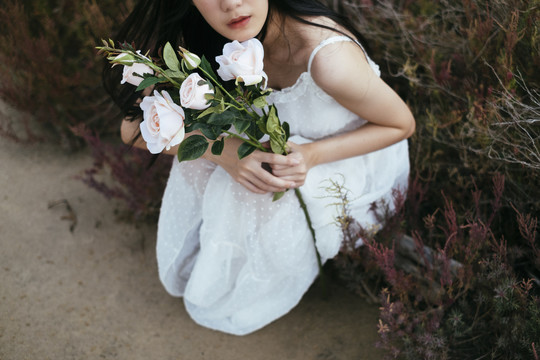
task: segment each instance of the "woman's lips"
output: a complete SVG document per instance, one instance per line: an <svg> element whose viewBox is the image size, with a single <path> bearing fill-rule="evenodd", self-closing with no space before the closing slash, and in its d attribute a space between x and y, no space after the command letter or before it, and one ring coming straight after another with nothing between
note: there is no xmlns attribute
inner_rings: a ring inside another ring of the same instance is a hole
<svg viewBox="0 0 540 360"><path fill-rule="evenodd" d="M237 29L243 27L249 23L251 17L249 16L240 16L230 21L227 25L229 27L233 29Z"/></svg>

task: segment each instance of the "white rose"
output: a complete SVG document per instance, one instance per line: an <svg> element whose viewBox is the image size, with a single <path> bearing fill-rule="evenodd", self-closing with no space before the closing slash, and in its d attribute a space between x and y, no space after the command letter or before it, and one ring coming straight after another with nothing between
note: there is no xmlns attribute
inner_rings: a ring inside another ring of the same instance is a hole
<svg viewBox="0 0 540 360"><path fill-rule="evenodd" d="M143 139L147 142L147 146L150 152L154 154L160 153L165 147L167 150L183 141L185 134L184 123L185 115L183 109L175 103L166 91L162 91L161 94L154 90L154 96L146 96L139 105L143 111L143 120L140 125L140 129Z"/></svg>
<svg viewBox="0 0 540 360"><path fill-rule="evenodd" d="M133 65L129 66L124 65L123 74L121 84L128 83L137 86L141 83L143 79L142 74L154 74L154 71L148 66L144 64L138 63L134 63Z"/></svg>
<svg viewBox="0 0 540 360"><path fill-rule="evenodd" d="M198 110L203 110L209 107L210 105L205 97L206 94L214 94L214 91L210 87L207 81L203 79L200 75L196 73L192 73L185 79L180 88L180 102L183 107Z"/></svg>
<svg viewBox="0 0 540 360"><path fill-rule="evenodd" d="M253 85L263 82L263 87L266 87L267 76L263 70L263 66L264 50L262 45L258 39L251 39L241 43L236 40L226 44L223 49L223 55L216 57L216 61L219 63L220 67L217 71L219 76L226 81L236 79L236 83L242 82L246 85Z"/></svg>

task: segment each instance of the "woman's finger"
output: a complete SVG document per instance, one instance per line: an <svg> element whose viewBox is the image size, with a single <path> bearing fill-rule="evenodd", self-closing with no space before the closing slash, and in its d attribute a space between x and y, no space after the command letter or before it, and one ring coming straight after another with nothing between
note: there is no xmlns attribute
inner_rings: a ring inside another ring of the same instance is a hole
<svg viewBox="0 0 540 360"><path fill-rule="evenodd" d="M260 152L253 152L253 158L263 163L268 163L271 167L276 166L295 166L299 164L299 159L296 157L282 155L270 153Z"/></svg>
<svg viewBox="0 0 540 360"><path fill-rule="evenodd" d="M253 187L257 189L256 193L267 192L275 192L282 191L295 185L293 181L282 179L274 175L260 165L263 165L254 158L248 157L241 161L238 173L237 181L253 192Z"/></svg>
<svg viewBox="0 0 540 360"><path fill-rule="evenodd" d="M252 182L257 186L268 191L276 192L286 190L284 189L290 188L295 186L294 181L287 180L276 176L269 172L261 168L261 170L254 174L256 178Z"/></svg>
<svg viewBox="0 0 540 360"><path fill-rule="evenodd" d="M244 180L242 181L240 181L238 182L248 190L254 193L260 194L264 194L268 192L268 191L263 190L256 186L252 183L250 181Z"/></svg>
<svg viewBox="0 0 540 360"><path fill-rule="evenodd" d="M256 178L254 178L249 180L245 179L242 181L240 183L249 190L256 193L260 194L264 194L270 192L278 192L286 190L285 188L276 187L268 184ZM288 181L286 182L289 184L295 184L294 182Z"/></svg>

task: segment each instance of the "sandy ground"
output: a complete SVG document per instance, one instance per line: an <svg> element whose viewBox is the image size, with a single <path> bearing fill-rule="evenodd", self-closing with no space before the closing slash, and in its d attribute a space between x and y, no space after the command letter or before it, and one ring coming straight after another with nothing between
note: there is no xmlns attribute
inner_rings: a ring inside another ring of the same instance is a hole
<svg viewBox="0 0 540 360"><path fill-rule="evenodd" d="M90 166L92 161L88 153L66 154L57 147L44 144L22 145L0 138L0 360L41 359L176 359L187 360L210 359L226 360L233 359L311 359L315 360L382 359L382 353L373 346L376 339L377 307L366 303L337 286L332 286L330 299L323 299L315 285L293 311L260 331L244 337L237 337L209 330L196 325L185 312L182 301L167 294L159 283L155 257L155 226L117 222L114 212L119 205L107 200L74 177ZM78 220L72 232L69 227L73 224L67 204L71 207ZM58 202L56 206L49 208L50 202ZM4 110L0 116L8 116Z"/></svg>

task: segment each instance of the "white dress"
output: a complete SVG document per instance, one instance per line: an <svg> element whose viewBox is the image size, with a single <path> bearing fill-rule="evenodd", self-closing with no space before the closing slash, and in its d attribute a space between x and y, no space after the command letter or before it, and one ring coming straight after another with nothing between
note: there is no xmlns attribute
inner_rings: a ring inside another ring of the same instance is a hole
<svg viewBox="0 0 540 360"><path fill-rule="evenodd" d="M262 195L251 193L232 179L224 169L202 159L193 161L180 163L174 161L163 199L158 227L157 252L159 275L166 290L173 296L182 296L187 310L194 321L206 327L232 334L243 335L255 331L289 312L300 300L319 272L312 237L294 191L289 191L278 201L272 203L272 194ZM369 154L318 166L311 169L301 190L316 231L317 248L324 262L338 253L342 240L341 228L334 221L340 210L325 189L330 179L340 182L350 191L350 214L365 227L378 226L369 209L371 202L383 199L390 203L393 188L406 189L409 170L408 147L405 140L386 148ZM314 49L309 62L308 71L302 74L294 86L271 94L268 100L276 105L281 120L289 122L293 143L304 143L354 129L364 124L355 114L344 108L317 86L310 75L311 62L319 49L328 44L350 39L340 36L327 39ZM378 66L369 60L373 70L379 74Z"/></svg>

